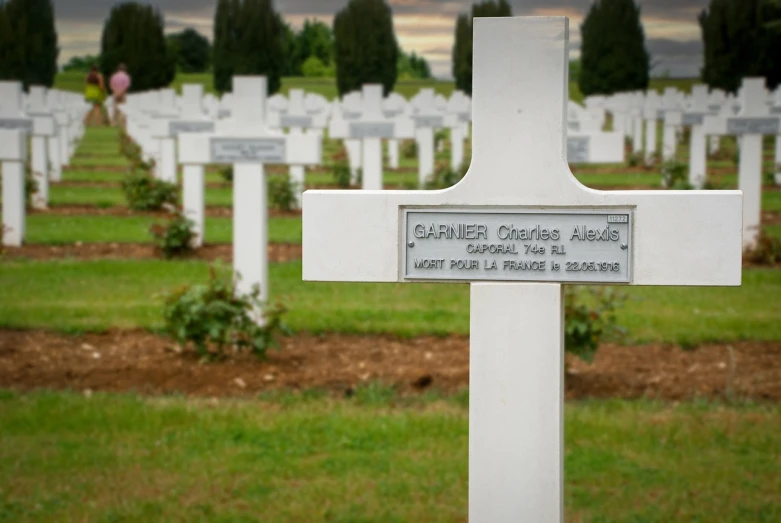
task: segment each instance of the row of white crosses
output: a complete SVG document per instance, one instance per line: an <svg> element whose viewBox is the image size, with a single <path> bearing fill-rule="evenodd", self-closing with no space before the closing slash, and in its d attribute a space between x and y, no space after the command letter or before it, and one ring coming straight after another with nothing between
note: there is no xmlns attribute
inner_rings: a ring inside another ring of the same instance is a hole
<svg viewBox="0 0 781 523"><path fill-rule="evenodd" d="M741 280L741 237L742 195L740 191L598 191L581 186L568 169L566 154L568 19L558 17L537 18L479 18L474 21L473 161L465 178L452 188L439 191L305 191L303 215L303 278L309 281L391 282L454 281L470 283L469 517L471 521L548 523L563 520L563 283L644 285L739 285Z"/></svg>
<svg viewBox="0 0 781 523"><path fill-rule="evenodd" d="M43 87L32 86L26 100L20 82L0 82L0 162L2 166L2 245L7 246L20 246L24 242L26 222L25 171L28 160L28 138L30 142L30 167L37 187L32 197L32 207L45 210L48 206L50 181L58 181L61 177L63 166L68 164L75 147L75 143L83 134L82 120L88 108L81 98L76 95L47 90Z"/></svg>
<svg viewBox="0 0 781 523"><path fill-rule="evenodd" d="M567 114L568 118L567 124L568 130L567 152L568 160L572 163L624 163L624 133L617 131L604 131L606 113L602 100L591 100L591 107L583 107L574 102L569 102ZM598 106L595 102L599 102Z"/></svg>
<svg viewBox="0 0 781 523"><path fill-rule="evenodd" d="M740 154L738 178L738 188L744 192L743 220L743 244L748 248L755 246L758 237L761 218L762 169L763 159L763 137L767 135L776 136L781 135L781 114L771 114L770 109L765 102L765 80L761 78L745 78L739 95L741 108L737 115L725 114L706 116L702 125L704 134L719 136L730 135L738 137L740 148Z"/></svg>
<svg viewBox="0 0 781 523"><path fill-rule="evenodd" d="M267 191L264 164L306 165L319 164L321 160L321 139L315 134L293 133L286 134L268 125L266 107L267 86L265 77L234 77L231 101L231 118L217 121L214 133L179 133L179 161L184 167L185 195L191 171L202 173L203 166L210 164L222 164L233 165L233 269L238 278L237 292L248 295L256 285L260 287L261 299L265 301L269 295L268 260L268 224ZM203 215L203 198L194 213ZM185 202L185 212L189 215L194 211ZM203 187L202 174L197 181Z"/></svg>

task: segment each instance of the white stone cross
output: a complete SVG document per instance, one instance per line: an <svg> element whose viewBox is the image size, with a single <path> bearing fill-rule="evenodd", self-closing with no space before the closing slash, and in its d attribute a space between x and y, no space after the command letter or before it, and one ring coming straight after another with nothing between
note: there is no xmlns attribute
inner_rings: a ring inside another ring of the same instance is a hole
<svg viewBox="0 0 781 523"><path fill-rule="evenodd" d="M182 88L182 95L180 99L178 118L169 119L156 119L153 133L160 137L161 163L166 164L173 161L173 168L168 167L173 173L173 182L175 179L177 160L177 144L179 137L185 134L213 133L215 129L215 124L212 117L208 116L204 108L203 86L199 84L184 84ZM204 203L205 191L204 164L188 164L183 167L182 177L183 197L183 212L193 223L194 238L190 244L195 248L201 247L203 241L205 214Z"/></svg>
<svg viewBox="0 0 781 523"><path fill-rule="evenodd" d="M37 209L47 209L49 200L50 163L58 159L53 160L50 156L52 149L49 142L57 139L57 124L53 114L48 107L46 101L46 88L41 86L31 86L27 101L26 114L35 120L33 128L31 151L32 152L31 163L32 172L37 184L36 190L32 197L32 206Z"/></svg>
<svg viewBox="0 0 781 523"><path fill-rule="evenodd" d="M27 133L21 130L8 130L0 128L0 171L2 175L2 223L0 223L0 234L3 246L21 246L24 240L26 220L25 175L25 163L27 159Z"/></svg>
<svg viewBox="0 0 781 523"><path fill-rule="evenodd" d="M290 135L302 135L311 133L320 139L322 135L318 132L313 132L315 128L322 129L326 127L326 119L324 114L313 115L307 111L304 91L300 89L290 89L285 110L278 115L278 125L272 124L273 127L280 127L287 128ZM291 164L289 168L290 180L294 187L295 197L292 207L299 209L301 205L301 195L305 188L305 178L306 166L302 164Z"/></svg>
<svg viewBox="0 0 781 523"><path fill-rule="evenodd" d="M645 161L646 165L651 165L657 152L657 129L658 111L662 106L662 100L660 95L655 91L650 91L646 94L644 110L645 128Z"/></svg>
<svg viewBox="0 0 781 523"><path fill-rule="evenodd" d="M416 127L415 134L418 152L418 186L423 187L427 179L434 174L435 162L435 130L444 127L444 114L436 108L434 89L430 88L425 88L420 90L418 94L412 98L411 103L414 110L412 117Z"/></svg>
<svg viewBox="0 0 781 523"><path fill-rule="evenodd" d="M706 136L702 126L705 116L709 113L707 85L694 85L692 89L690 104L682 115L682 125L691 126L690 133L689 183L696 188L702 188L705 181L707 166Z"/></svg>
<svg viewBox="0 0 781 523"><path fill-rule="evenodd" d="M408 114L411 110L408 102L403 96L396 92L392 92L383 100L383 110L386 117L391 118L404 114ZM398 169L399 165L399 139L392 138L387 141L388 159L388 164L391 169Z"/></svg>
<svg viewBox="0 0 781 523"><path fill-rule="evenodd" d="M603 111L588 110L571 101L568 104L568 116L567 159L570 164L599 163L624 163L624 133L617 131L602 131L604 122L599 113Z"/></svg>
<svg viewBox="0 0 781 523"><path fill-rule="evenodd" d="M679 109L678 104L678 92L676 88L669 87L664 90L661 101L661 106L658 111L659 118L663 120L662 153L662 161L672 161L676 157L677 147L677 133L678 129L682 124L682 114Z"/></svg>
<svg viewBox="0 0 781 523"><path fill-rule="evenodd" d="M573 177L565 161L568 51L568 19L561 17L532 18L478 18L474 20L473 157L469 172L455 187L437 191L305 191L303 217L303 279L309 281L380 282L470 281L469 521L556 523L563 519L563 283L582 282L640 285L739 285L741 280L741 193L737 191L598 191L583 186Z"/></svg>
<svg viewBox="0 0 781 523"><path fill-rule="evenodd" d="M183 165L233 164L233 271L241 277L237 282L237 291L242 294L250 293L254 285L260 285L261 299L265 301L268 296L268 232L267 185L264 169L264 164L318 164L321 160L321 141L317 136L284 134L267 128L265 117L267 84L265 77L233 77L232 119L217 122L216 132L212 134L181 134L179 140L179 160Z"/></svg>
<svg viewBox="0 0 781 523"><path fill-rule="evenodd" d="M454 91L447 102L446 111L447 112L446 123L450 129L451 151L451 168L455 171L461 168L464 161L464 142L469 133L469 127L471 119L471 100L463 91Z"/></svg>
<svg viewBox="0 0 781 523"><path fill-rule="evenodd" d="M48 205L49 182L48 173L48 148L47 139L55 135L55 122L53 116L47 112L43 112L43 107L37 107L38 112L34 114L27 114L24 110L22 87L21 82L9 81L0 83L0 129L13 130L19 130L30 136L31 142L31 167L34 179L37 183L37 189L32 198L32 207L39 209L45 209Z"/></svg>
<svg viewBox="0 0 781 523"><path fill-rule="evenodd" d="M382 109L382 86L370 84L363 86L361 104L361 115L356 119L332 119L329 128L329 136L333 138L354 139L361 139L362 171L362 189L367 190L382 190L383 183L382 139L399 138L414 138L414 125L413 121L403 116L387 118ZM344 118L349 116L344 112Z"/></svg>
<svg viewBox="0 0 781 523"><path fill-rule="evenodd" d="M743 245L748 249L755 245L759 232L761 216L762 169L763 159L762 143L764 135L778 135L781 131L781 115L771 115L765 102L764 78L744 78L740 93L741 109L738 115L711 115L704 118L703 133L713 135L734 135L740 138L740 153L738 179L738 188L744 192L743 221Z"/></svg>
<svg viewBox="0 0 781 523"><path fill-rule="evenodd" d="M187 84L182 86L182 95L178 105L173 90L165 90L161 92L161 103L158 114L150 120L150 135L159 142L159 164L157 172L160 179L172 183L177 183L177 158L176 151L178 135L182 133L209 133L214 132L215 126L214 121L207 116L203 108L203 86L199 84ZM193 172L192 181L197 182L197 173ZM190 188L195 184L191 183Z"/></svg>

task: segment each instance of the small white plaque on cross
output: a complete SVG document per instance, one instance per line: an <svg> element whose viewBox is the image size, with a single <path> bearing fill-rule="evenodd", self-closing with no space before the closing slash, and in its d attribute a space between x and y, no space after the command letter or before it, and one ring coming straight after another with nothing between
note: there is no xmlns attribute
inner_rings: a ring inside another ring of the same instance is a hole
<svg viewBox="0 0 781 523"><path fill-rule="evenodd" d="M546 523L563 520L563 288L567 273L585 275L594 282L623 281L630 285L739 285L741 280L741 193L737 191L598 191L584 187L572 175L566 163L568 19L559 17L542 18L477 18L474 22L473 160L469 172L459 184L442 191L305 191L303 217L303 279L309 281L393 282L414 280L469 281L471 290L470 336L469 517L471 521ZM414 249L424 249L429 262L422 278L406 266ZM531 282L512 282L520 271ZM553 274L552 263L560 263L560 278ZM497 261L497 268L483 266L485 260ZM563 245L566 254L555 253L553 247Z"/></svg>

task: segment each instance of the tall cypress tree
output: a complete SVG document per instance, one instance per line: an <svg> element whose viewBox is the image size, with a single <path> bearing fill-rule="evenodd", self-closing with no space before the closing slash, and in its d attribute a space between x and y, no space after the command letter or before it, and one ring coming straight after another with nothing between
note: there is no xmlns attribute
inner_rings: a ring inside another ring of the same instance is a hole
<svg viewBox="0 0 781 523"><path fill-rule="evenodd" d="M507 17L512 16L512 9L506 0L486 0L472 5L471 16L464 14L459 15L456 22L454 45L452 53L452 69L457 88L469 94L472 92L472 77L473 29L472 20L477 17Z"/></svg>
<svg viewBox="0 0 781 523"><path fill-rule="evenodd" d="M596 0L592 5L581 27L582 42L581 51L581 70L579 80L580 88L584 95L601 94L611 94L619 91L647 89L649 81L650 56L645 46L645 37L640 17L641 9L631 0Z"/></svg>
<svg viewBox="0 0 781 523"><path fill-rule="evenodd" d="M175 57L170 55L164 33L164 21L162 15L151 6L132 2L114 5L104 26L101 42L101 57L100 64L103 74L108 78L116 69L120 63L124 63L132 80L131 90L138 91L167 87L175 78Z"/></svg>
<svg viewBox="0 0 781 523"><path fill-rule="evenodd" d="M781 63L778 59L778 54L781 47L781 0L711 0L709 7L698 16L702 36L704 51L704 63L702 71L702 78L709 86L735 92L739 89L744 76L764 76L769 88L775 88L781 81Z"/></svg>
<svg viewBox="0 0 781 523"><path fill-rule="evenodd" d="M471 55L472 51L471 46L471 32L472 30L468 14L459 14L456 23L454 44L452 54L452 73L455 80L456 88L471 94Z"/></svg>
<svg viewBox="0 0 781 523"><path fill-rule="evenodd" d="M234 74L245 75L263 75L267 77L268 94L275 94L281 86L281 76L284 69L286 48L285 41L284 24L281 17L273 8L272 0L244 0L239 17L239 30L237 62Z"/></svg>
<svg viewBox="0 0 781 523"><path fill-rule="evenodd" d="M351 0L334 18L335 58L337 69L337 85L340 95L359 89L366 83L382 83L386 95L392 91L397 79L398 46L395 35L391 10L384 0Z"/></svg>
<svg viewBox="0 0 781 523"><path fill-rule="evenodd" d="M7 79L21 80L26 88L32 85L52 86L57 70L57 59L59 54L58 39L54 23L54 11L51 0L9 0L3 7L3 13L5 28L0 30L5 35L0 35L0 57L9 57L9 61L0 66L0 75Z"/></svg>
<svg viewBox="0 0 781 523"><path fill-rule="evenodd" d="M237 45L237 32L236 21L239 5L238 0L219 0L216 8L213 29L213 79L214 87L220 94L231 90L235 56Z"/></svg>
<svg viewBox="0 0 781 523"><path fill-rule="evenodd" d="M275 11L271 0L219 0L214 19L214 86L219 93L230 91L233 75L265 75L268 80L268 93L272 94L279 90L281 83L281 76L285 69L287 57L285 26L280 15Z"/></svg>

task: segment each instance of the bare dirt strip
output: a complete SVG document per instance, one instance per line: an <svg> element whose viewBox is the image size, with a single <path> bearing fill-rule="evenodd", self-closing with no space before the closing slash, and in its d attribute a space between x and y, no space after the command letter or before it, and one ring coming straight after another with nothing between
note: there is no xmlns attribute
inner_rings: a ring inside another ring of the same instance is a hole
<svg viewBox="0 0 781 523"><path fill-rule="evenodd" d="M62 245L43 245L35 244L18 247L6 247L0 248L0 259L27 260L50 260L65 259L88 260L115 259L140 260L161 259L163 254L152 244L136 243L77 243ZM185 259L211 261L220 260L227 262L232 262L233 250L231 244L207 244L200 248L178 259ZM271 243L268 247L269 263L282 263L302 259L302 248L301 244Z"/></svg>
<svg viewBox="0 0 781 523"><path fill-rule="evenodd" d="M178 393L204 397L251 396L270 390L324 389L335 395L349 395L360 385L378 381L408 393L430 389L449 393L469 387L469 350L467 337L424 337L405 339L386 336L321 335L302 334L281 339L281 349L269 351L267 362L248 354L235 354L223 362L203 363L194 352L176 347L169 339L143 331L122 331L72 336L41 331L0 330L0 388L124 392L158 395ZM593 398L654 398L666 400L686 400L691 398L781 400L781 342L741 342L732 344L709 344L690 350L662 344L627 347L608 344L601 346L593 363L567 357L566 397L570 399Z"/></svg>

